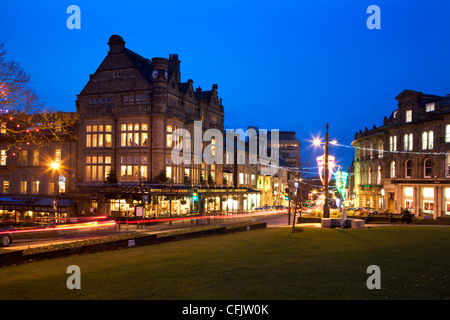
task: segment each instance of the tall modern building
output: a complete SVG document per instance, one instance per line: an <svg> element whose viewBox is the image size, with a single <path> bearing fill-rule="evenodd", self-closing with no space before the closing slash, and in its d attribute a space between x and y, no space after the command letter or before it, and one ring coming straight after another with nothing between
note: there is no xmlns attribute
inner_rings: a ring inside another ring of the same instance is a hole
<svg viewBox="0 0 450 320"><path fill-rule="evenodd" d="M450 95L444 96L432 95L410 90L405 90L395 98L398 100L398 108L392 112L389 118L385 117L381 126L363 130L355 134L355 141L351 144L355 147L353 193L355 207L370 207L378 210L398 213L408 207L415 215L422 216L428 215L434 217L450 215Z"/></svg>

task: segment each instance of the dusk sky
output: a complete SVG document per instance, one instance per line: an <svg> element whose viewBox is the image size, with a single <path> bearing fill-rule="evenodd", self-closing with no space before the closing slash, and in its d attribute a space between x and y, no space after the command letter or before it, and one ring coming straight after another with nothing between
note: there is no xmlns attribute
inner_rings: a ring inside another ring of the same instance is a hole
<svg viewBox="0 0 450 320"><path fill-rule="evenodd" d="M110 35L119 34L126 42L126 47L147 58L167 57L172 53L177 53L181 62L182 83L193 78L195 88L199 86L208 91L216 83L225 108L225 126L234 129L255 125L262 129L274 129L295 131L302 144L302 155L313 160L317 154L310 142L313 136L324 136L326 122L330 124L330 139L337 139L342 145L350 145L357 131L381 125L384 117L390 115L397 106L396 96L406 89L441 95L450 93L449 77L450 73L450 1L380 1L343 0L335 1L175 1L76 1L2 1L0 16L0 42L5 42L8 53L7 58L18 62L32 77L34 88L45 102L59 110L74 111L76 97L105 57L109 49L107 43ZM75 4L81 8L81 30L68 30L66 8ZM334 147L329 151L345 169L350 166L353 153L352 148ZM381 8L381 30L367 29L366 22L370 15L365 12L371 4Z"/></svg>

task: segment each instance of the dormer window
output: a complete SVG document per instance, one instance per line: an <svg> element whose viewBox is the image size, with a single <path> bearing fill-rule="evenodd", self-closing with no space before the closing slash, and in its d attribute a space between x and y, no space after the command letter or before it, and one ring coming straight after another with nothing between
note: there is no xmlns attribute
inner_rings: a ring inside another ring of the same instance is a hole
<svg viewBox="0 0 450 320"><path fill-rule="evenodd" d="M426 112L430 112L435 111L435 104L434 102L432 103L427 103L425 106L425 110Z"/></svg>

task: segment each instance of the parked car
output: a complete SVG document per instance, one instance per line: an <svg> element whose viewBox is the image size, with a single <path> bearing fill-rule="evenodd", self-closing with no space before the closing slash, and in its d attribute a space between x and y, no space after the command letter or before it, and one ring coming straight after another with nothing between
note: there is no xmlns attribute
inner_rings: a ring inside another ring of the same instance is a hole
<svg viewBox="0 0 450 320"><path fill-rule="evenodd" d="M279 205L275 206L275 209L278 210L282 210L287 209L287 207L283 205Z"/></svg>
<svg viewBox="0 0 450 320"><path fill-rule="evenodd" d="M0 247L7 247L13 242L11 230L14 230L8 227L2 227L4 228L0 228Z"/></svg>

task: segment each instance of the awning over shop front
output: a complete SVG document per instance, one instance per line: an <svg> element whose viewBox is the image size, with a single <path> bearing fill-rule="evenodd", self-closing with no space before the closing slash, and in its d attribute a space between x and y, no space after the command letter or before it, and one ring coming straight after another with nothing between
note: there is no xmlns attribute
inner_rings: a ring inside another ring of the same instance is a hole
<svg viewBox="0 0 450 320"><path fill-rule="evenodd" d="M46 211L49 207L53 208L55 199L51 198L37 197L32 198L26 197L0 197L0 210L10 210L33 211ZM71 199L57 199L56 203L58 207L74 207L76 203Z"/></svg>
<svg viewBox="0 0 450 320"><path fill-rule="evenodd" d="M120 185L108 186L100 189L99 192L107 198L112 199L138 197L145 195L156 196L169 196L182 197L191 196L193 191L195 190L201 195L213 196L246 194L251 193L262 193L258 190L249 188L239 188L216 186L206 187L208 186L194 186L172 185L149 185L124 184Z"/></svg>
<svg viewBox="0 0 450 320"><path fill-rule="evenodd" d="M56 205L60 207L70 207L75 206L75 201L70 199L57 199L56 201ZM54 205L54 201L56 200L49 198L44 198L35 202L34 206L49 206L53 207Z"/></svg>

